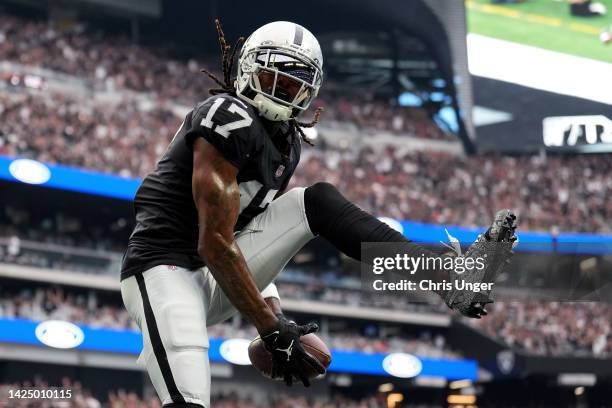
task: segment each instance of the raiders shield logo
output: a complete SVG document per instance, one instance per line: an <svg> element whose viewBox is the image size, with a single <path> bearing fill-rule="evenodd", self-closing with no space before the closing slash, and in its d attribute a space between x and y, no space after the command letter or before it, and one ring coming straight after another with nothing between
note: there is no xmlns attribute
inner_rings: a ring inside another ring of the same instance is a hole
<svg viewBox="0 0 612 408"><path fill-rule="evenodd" d="M499 369L502 374L507 375L511 373L514 367L515 363L515 357L514 353L510 350L500 351L497 355L497 364Z"/></svg>
<svg viewBox="0 0 612 408"><path fill-rule="evenodd" d="M275 177L277 178L280 177L283 173L285 169L285 167L282 163L277 169L275 173Z"/></svg>

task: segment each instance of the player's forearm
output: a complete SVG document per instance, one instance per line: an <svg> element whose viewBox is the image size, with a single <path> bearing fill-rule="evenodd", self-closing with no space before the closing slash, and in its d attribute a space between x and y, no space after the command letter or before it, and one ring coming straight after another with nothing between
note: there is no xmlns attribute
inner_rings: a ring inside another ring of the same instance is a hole
<svg viewBox="0 0 612 408"><path fill-rule="evenodd" d="M235 241L227 242L220 236L215 236L204 240L200 254L210 269L215 279L230 301L243 316L254 324L259 332L270 331L276 324L275 313L261 295L253 279L250 271L238 246Z"/></svg>
<svg viewBox="0 0 612 408"><path fill-rule="evenodd" d="M219 151L202 139L194 142L194 162L192 180L194 201L198 210L199 235L198 242L198 252L211 270L214 277L230 301L243 316L254 324L260 333L266 332L274 328L278 320L261 295L253 279L252 275L234 238L234 227L240 211L240 192L237 181L238 169L224 158Z"/></svg>
<svg viewBox="0 0 612 408"><path fill-rule="evenodd" d="M275 315L283 314L279 299L275 297L269 297L264 299L266 303L271 310Z"/></svg>

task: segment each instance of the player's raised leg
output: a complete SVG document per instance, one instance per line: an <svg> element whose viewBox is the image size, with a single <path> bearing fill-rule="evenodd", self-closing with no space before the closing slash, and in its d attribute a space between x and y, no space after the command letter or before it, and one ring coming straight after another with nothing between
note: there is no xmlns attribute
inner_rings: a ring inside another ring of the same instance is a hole
<svg viewBox="0 0 612 408"><path fill-rule="evenodd" d="M310 228L314 234L322 236L346 255L363 262L368 262L367 258L362 260L361 247L362 242L388 242L405 243L403 252L411 258L427 257L432 258L441 256L418 244L410 241L387 225L350 202L331 184L322 182L309 187L305 193L305 206ZM470 282L481 282L486 278L493 282L512 254L512 247L517 239L515 232L517 226L516 217L510 210L502 210L497 213L490 228L484 233L470 246L465 254L456 253L457 256L477 258L477 255L487 259L484 269L470 268L461 274L461 279ZM447 290L436 291L445 301L449 307L469 317L479 318L486 314L485 305L492 302L491 292L476 296L472 291ZM447 279L454 281L460 274L440 268L427 270L431 279L439 281Z"/></svg>
<svg viewBox="0 0 612 408"><path fill-rule="evenodd" d="M270 204L266 211L255 218L236 239L257 285L260 291L268 286L296 252L315 235L320 235L346 255L361 261L361 242L388 242L405 243L409 256L416 258L424 255L430 257L440 256L416 243L412 243L401 234L349 201L329 183L317 183L305 189L294 189ZM217 287L213 280L211 286L215 287L213 294L208 324L214 324L230 317L236 311L225 295ZM480 302L468 302L464 305L455 304L456 293L448 293L441 291L437 293L453 308L470 317L479 317L487 312L483 309L488 300ZM433 271L429 273L440 275L431 277L441 280L449 278L448 271ZM510 232L512 237L517 224L513 224ZM491 268L499 268L496 264ZM495 220L500 223L505 220ZM484 245L484 241L477 245Z"/></svg>

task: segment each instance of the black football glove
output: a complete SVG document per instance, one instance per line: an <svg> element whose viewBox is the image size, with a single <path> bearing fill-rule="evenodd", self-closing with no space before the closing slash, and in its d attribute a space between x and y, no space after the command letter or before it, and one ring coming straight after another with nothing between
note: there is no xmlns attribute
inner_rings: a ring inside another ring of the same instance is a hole
<svg viewBox="0 0 612 408"><path fill-rule="evenodd" d="M497 212L490 228L483 234L479 235L476 241L469 247L463 256L460 252L460 247L457 255L475 259L480 258L486 260L484 269L474 267L467 270L462 274L451 272L450 277L453 288L443 296L445 301L450 308L458 311L465 316L479 319L487 314L485 307L494 302L491 290L476 292L456 289L454 282L458 280L475 283L480 282L496 283L498 277L508 265L513 254L512 250L519 240L516 235L517 223L517 216L511 211L506 209Z"/></svg>
<svg viewBox="0 0 612 408"><path fill-rule="evenodd" d="M261 334L261 338L264 343L267 350L271 353L273 358L271 378L282 378L289 387L293 384L294 377L302 381L303 385L309 388L310 384L308 376L308 372L315 371L323 375L326 371L325 367L315 358L305 351L300 342L300 337L318 331L318 325L315 323L310 323L303 325L298 325L294 322L289 320L282 315L276 315L279 319L275 330L265 334Z"/></svg>

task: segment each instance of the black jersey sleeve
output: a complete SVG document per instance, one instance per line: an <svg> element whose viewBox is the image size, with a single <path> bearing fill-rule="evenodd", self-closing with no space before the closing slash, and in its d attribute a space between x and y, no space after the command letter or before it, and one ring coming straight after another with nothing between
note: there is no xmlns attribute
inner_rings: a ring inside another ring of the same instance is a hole
<svg viewBox="0 0 612 408"><path fill-rule="evenodd" d="M258 147L257 133L252 128L253 118L251 110L243 103L228 95L220 95L208 99L195 108L192 116L191 127L186 136L186 142L191 145L197 137L202 137L215 147L227 160L239 169L243 167Z"/></svg>

